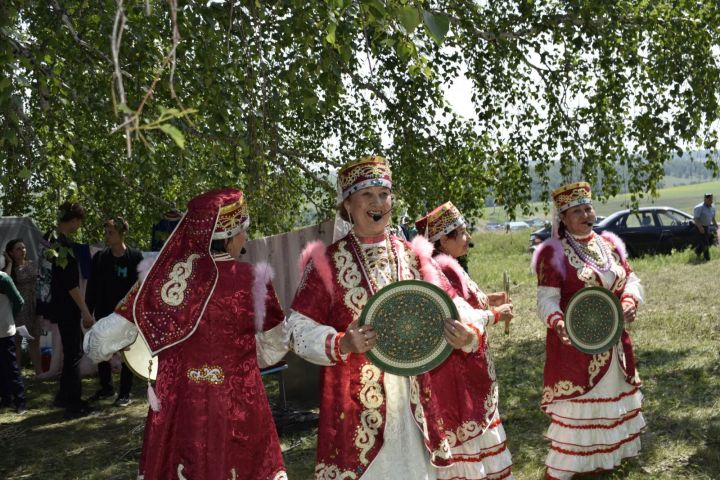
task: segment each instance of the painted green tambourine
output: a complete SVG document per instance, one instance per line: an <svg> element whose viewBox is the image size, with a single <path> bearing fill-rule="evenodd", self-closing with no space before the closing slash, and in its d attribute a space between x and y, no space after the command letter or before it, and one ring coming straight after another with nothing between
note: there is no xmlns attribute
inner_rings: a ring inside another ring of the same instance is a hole
<svg viewBox="0 0 720 480"><path fill-rule="evenodd" d="M613 347L621 337L624 327L623 312L619 299L610 291L601 287L586 287L576 293L571 299L567 306L565 316L565 325L569 339L575 348L589 354L603 353Z"/></svg>
<svg viewBox="0 0 720 480"><path fill-rule="evenodd" d="M417 375L431 370L441 364L451 353L453 348L444 337L444 320L448 318L459 318L457 310L449 295L441 289L427 282L415 280L406 280L393 283L379 290L368 302L362 312L358 322L359 325L372 325L377 333L377 344L365 354L371 362L386 372L404 376Z"/></svg>

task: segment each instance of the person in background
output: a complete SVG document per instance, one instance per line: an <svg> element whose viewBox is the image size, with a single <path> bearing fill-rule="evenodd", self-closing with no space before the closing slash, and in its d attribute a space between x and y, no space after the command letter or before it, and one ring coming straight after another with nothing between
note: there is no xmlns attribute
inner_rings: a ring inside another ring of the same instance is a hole
<svg viewBox="0 0 720 480"><path fill-rule="evenodd" d="M82 347L83 334L80 319L86 328L92 327L94 319L85 302L80 287L80 272L70 237L78 231L85 218L84 208L78 203L65 202L60 206L57 229L57 237L52 244L53 255L51 281L50 319L58 325L64 354L62 373L58 392L55 399L55 406L65 409L67 418L74 418L90 414L93 410L89 404L81 399L82 389L79 366L83 354Z"/></svg>
<svg viewBox="0 0 720 480"><path fill-rule="evenodd" d="M16 286L25 302L21 311L15 318L16 327L25 326L32 339L28 339L28 349L32 364L36 375L42 374L40 351L40 337L41 333L40 320L36 315L35 293L38 271L37 263L27 259L27 250L23 239L13 239L7 243L5 251L6 257L6 273L10 274ZM22 366L21 346L23 338L19 335L15 336L17 364Z"/></svg>
<svg viewBox="0 0 720 480"><path fill-rule="evenodd" d="M702 254L706 262L710 260L709 248L712 243L712 233L710 229L711 224L715 226L715 230L717 233L716 208L713 204L713 193L705 193L703 202L694 207L693 214L694 222L699 234L699 239L695 251L698 257Z"/></svg>
<svg viewBox="0 0 720 480"><path fill-rule="evenodd" d="M40 380L54 379L59 376L62 366L63 351L58 325L51 320L50 310L53 253L52 244L56 237L55 227L44 234L38 246L38 265L35 295L36 314L43 329L47 331L52 342L50 363L47 370L36 377Z"/></svg>
<svg viewBox="0 0 720 480"><path fill-rule="evenodd" d="M97 318L102 318L111 314L117 305L127 294L138 279L137 268L143 258L141 250L126 246L125 241L129 228L127 221L121 217L110 218L104 222L104 238L107 248L95 254L92 260L92 270L87 286L85 298L89 311ZM88 401L96 401L103 398L111 397L114 393L112 382L112 368L109 361L98 362L98 373L100 388ZM119 406L126 406L131 403L130 392L132 387L133 373L123 361L120 376L120 384L115 404Z"/></svg>
<svg viewBox="0 0 720 480"><path fill-rule="evenodd" d="M24 414L27 409L24 386L16 358L14 337L16 332L14 317L18 315L23 307L24 301L14 284L11 277L4 271L0 271L0 407L5 408L14 404L17 414Z"/></svg>
<svg viewBox="0 0 720 480"><path fill-rule="evenodd" d="M182 213L174 207L163 214L163 218L157 223L152 226L151 247L152 252L160 251L162 247L182 218Z"/></svg>

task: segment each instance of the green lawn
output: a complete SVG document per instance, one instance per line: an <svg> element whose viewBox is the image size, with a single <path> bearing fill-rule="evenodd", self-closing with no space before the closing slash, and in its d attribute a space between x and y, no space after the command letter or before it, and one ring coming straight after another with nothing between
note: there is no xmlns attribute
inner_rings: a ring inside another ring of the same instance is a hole
<svg viewBox="0 0 720 480"><path fill-rule="evenodd" d="M645 398L644 413L648 426L640 456L627 462L614 474L597 477L607 479L719 479L720 472L720 306L716 298L720 250L715 246L710 263L698 263L691 251L634 260L633 265L645 285L647 303L641 309L638 319L630 328L635 345ZM139 400L126 409L113 408L109 401L102 404L100 416L64 422L61 412L49 407L56 383L27 380L31 409L23 418L7 412L0 415L0 479L134 479L147 407L144 397L144 386L137 381L135 395ZM545 329L535 314L535 280L529 269L526 232L509 234L487 233L477 235L470 260L471 273L483 290L492 291L500 289L503 270L509 271L513 286L511 292L518 316L508 337L498 327L491 332L491 344L500 385L500 407L514 460L515 477L520 480L539 480L543 478L543 461L547 448L542 436L548 422L539 409L542 380ZM314 465L315 431L311 429L281 436L290 479L309 479ZM83 386L86 393L94 391L94 380L86 379Z"/></svg>

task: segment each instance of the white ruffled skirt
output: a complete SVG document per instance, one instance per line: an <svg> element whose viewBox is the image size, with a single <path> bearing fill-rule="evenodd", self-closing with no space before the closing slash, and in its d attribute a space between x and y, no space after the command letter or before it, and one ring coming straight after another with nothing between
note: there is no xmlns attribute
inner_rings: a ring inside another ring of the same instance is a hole
<svg viewBox="0 0 720 480"><path fill-rule="evenodd" d="M615 469L626 458L637 456L641 448L640 435L646 424L641 411L642 395L638 387L627 383L617 357L617 349L613 348L610 367L605 375L590 392L570 400L554 402L546 408L546 412L551 418L551 424L545 436L550 442L550 449L546 460L547 478L563 480L572 478L576 474Z"/></svg>
<svg viewBox="0 0 720 480"><path fill-rule="evenodd" d="M451 449L456 461L451 467L436 467L431 464L429 454L424 445L422 435L413 417L410 406L410 387L406 377L400 377L386 373L383 378L386 395L386 424L384 428L384 443L377 455L362 475L361 480L411 479L416 480L476 480L485 479L490 480L513 479L511 471L512 461L510 453L506 446L506 436L497 410L490 423L490 427L481 435Z"/></svg>
<svg viewBox="0 0 720 480"><path fill-rule="evenodd" d="M506 445L506 436L497 409L489 427L483 434L458 446L450 448L456 463L448 467L437 468L437 478L443 480L473 480L486 479L490 480L513 479L511 468L512 464L511 455Z"/></svg>

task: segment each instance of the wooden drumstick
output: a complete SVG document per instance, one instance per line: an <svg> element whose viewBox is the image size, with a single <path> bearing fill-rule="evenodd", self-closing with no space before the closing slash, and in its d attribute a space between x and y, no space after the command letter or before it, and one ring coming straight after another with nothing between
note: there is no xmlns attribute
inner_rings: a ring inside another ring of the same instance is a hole
<svg viewBox="0 0 720 480"><path fill-rule="evenodd" d="M510 284L510 279L507 271L503 271L503 289L506 294L506 302L508 302L510 297L509 298ZM510 325L510 320L505 320L505 326L504 331L505 335L509 335L510 331L509 323Z"/></svg>

